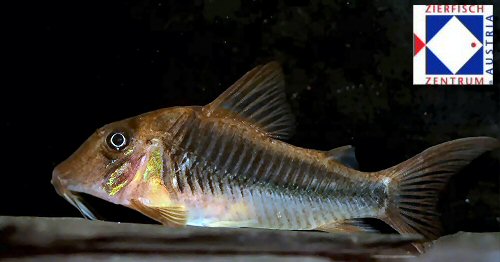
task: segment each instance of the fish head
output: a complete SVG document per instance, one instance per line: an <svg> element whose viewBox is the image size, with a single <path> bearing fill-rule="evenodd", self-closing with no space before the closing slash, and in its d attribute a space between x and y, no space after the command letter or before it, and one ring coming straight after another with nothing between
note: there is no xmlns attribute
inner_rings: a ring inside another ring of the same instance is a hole
<svg viewBox="0 0 500 262"><path fill-rule="evenodd" d="M162 187L161 177L163 172L164 158L163 141L167 133L158 128L160 122L167 126L175 120L175 114L155 112L109 124L99 129L86 140L70 157L55 167L52 176L52 182L57 193L73 205L87 218L96 219L95 215L83 201L79 193L84 193L107 201L116 204L130 206L130 199L142 197L146 199L151 192L156 192L155 198L167 201L168 197L160 195L166 190L158 188Z"/></svg>

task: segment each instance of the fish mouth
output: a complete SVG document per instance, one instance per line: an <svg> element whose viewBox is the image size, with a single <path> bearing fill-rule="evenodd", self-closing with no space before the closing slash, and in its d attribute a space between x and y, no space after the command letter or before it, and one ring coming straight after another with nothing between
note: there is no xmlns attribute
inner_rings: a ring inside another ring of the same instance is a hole
<svg viewBox="0 0 500 262"><path fill-rule="evenodd" d="M99 217L96 212L91 209L90 207L82 197L79 192L71 191L65 191L62 196L71 204L76 208L78 209L80 213L84 216L84 218L91 220L100 220Z"/></svg>
<svg viewBox="0 0 500 262"><path fill-rule="evenodd" d="M98 216L95 211L94 212L81 196L80 192L68 190L66 187L65 188L58 177L53 177L51 182L53 185L57 193L65 199L72 205L77 208L84 218L91 220L99 220Z"/></svg>
<svg viewBox="0 0 500 262"><path fill-rule="evenodd" d="M158 224L158 222L136 211L125 206L115 204L88 193L77 191L72 188L65 187L58 176L54 176L51 181L57 193L77 209L78 209L84 218L91 220L102 220L118 222L124 222L146 224ZM98 213L94 210L100 211Z"/></svg>

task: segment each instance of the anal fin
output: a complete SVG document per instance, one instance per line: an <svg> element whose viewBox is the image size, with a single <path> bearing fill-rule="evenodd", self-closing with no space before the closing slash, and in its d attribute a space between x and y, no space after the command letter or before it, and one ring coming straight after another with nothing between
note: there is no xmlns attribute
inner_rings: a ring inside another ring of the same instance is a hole
<svg viewBox="0 0 500 262"><path fill-rule="evenodd" d="M379 232L378 230L367 224L361 219L346 219L348 220L337 221L323 225L315 229L317 230L332 233L345 233L368 232Z"/></svg>
<svg viewBox="0 0 500 262"><path fill-rule="evenodd" d="M156 206L148 206L144 204L137 200L131 200L131 207L142 213L147 216L167 226L174 227L181 227L186 225L187 221L187 210L182 206L168 206L164 207Z"/></svg>

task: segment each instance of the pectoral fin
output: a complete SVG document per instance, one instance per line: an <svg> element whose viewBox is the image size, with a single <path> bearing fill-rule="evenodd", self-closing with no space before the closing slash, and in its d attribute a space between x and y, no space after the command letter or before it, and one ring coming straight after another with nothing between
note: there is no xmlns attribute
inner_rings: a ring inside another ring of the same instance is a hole
<svg viewBox="0 0 500 262"><path fill-rule="evenodd" d="M333 233L344 233L367 232L377 232L379 231L375 229L360 219L347 219L349 220L337 221L317 227L316 230L328 232Z"/></svg>
<svg viewBox="0 0 500 262"><path fill-rule="evenodd" d="M187 221L187 210L182 206L164 206L166 207L150 206L145 205L137 200L131 200L131 207L142 213L147 216L160 222L165 225L173 227L181 227L186 225Z"/></svg>

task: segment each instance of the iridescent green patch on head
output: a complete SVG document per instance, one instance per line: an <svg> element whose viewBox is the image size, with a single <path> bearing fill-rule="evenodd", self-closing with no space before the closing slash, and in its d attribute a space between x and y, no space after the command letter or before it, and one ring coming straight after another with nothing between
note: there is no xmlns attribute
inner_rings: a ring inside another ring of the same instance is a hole
<svg viewBox="0 0 500 262"><path fill-rule="evenodd" d="M126 185L128 181L127 181L125 173L128 171L131 165L129 162L126 162L113 172L109 177L106 183L104 184L103 189L111 196L115 195L117 193Z"/></svg>
<svg viewBox="0 0 500 262"><path fill-rule="evenodd" d="M133 153L134 149L134 147L132 147L128 149L124 154L125 156L129 156Z"/></svg>
<svg viewBox="0 0 500 262"><path fill-rule="evenodd" d="M163 153L160 147L156 147L152 151L146 167L146 169L143 176L145 182L146 181L152 177L156 177L161 178L161 177L163 173Z"/></svg>

